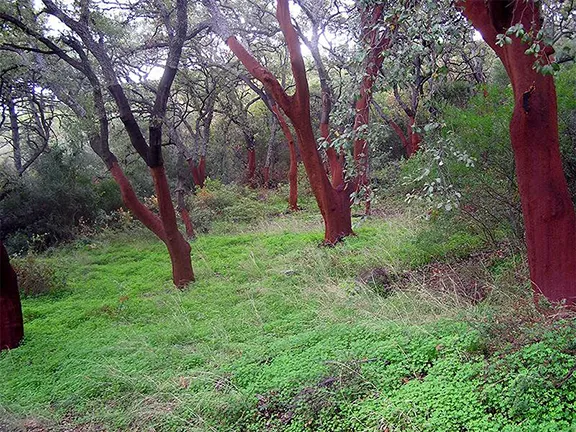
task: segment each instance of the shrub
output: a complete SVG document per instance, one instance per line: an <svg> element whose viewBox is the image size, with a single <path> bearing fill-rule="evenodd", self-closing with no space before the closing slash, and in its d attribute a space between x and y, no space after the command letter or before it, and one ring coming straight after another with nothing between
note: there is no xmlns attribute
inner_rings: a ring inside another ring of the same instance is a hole
<svg viewBox="0 0 576 432"><path fill-rule="evenodd" d="M489 240L497 241L497 233L503 229L511 233L520 241L524 238L518 190L515 179L514 160L510 144L508 126L513 104L510 88L488 87L486 96L481 92L471 99L469 106L465 109L453 106L446 107L443 117L445 124L432 124L424 128L426 147L403 165L403 172L413 190L408 197L428 200L431 204L433 215L459 207L461 215L470 223L480 229Z"/></svg>
<svg viewBox="0 0 576 432"><path fill-rule="evenodd" d="M196 195L188 197L188 205L195 230L199 232L208 232L213 222L217 220L236 223L246 223L261 219L268 215L277 213L277 210L267 201L271 196L274 205L274 194L262 195L256 190L234 184L224 184L218 180L207 179L205 187L199 189Z"/></svg>
<svg viewBox="0 0 576 432"><path fill-rule="evenodd" d="M20 292L23 297L34 297L42 295L47 295L56 293L64 289L66 285L65 278L61 275L51 266L47 263L40 260L34 255L28 255L23 258L17 258L12 260L12 265L17 275L19 288Z"/></svg>
<svg viewBox="0 0 576 432"><path fill-rule="evenodd" d="M87 155L80 155L55 147L36 162L33 170L27 171L23 178L10 178L9 191L0 203L0 218L2 222L0 229L0 238L6 239L5 243L10 252L24 253L30 250L37 252L63 241L73 239L80 224L93 224L102 212L107 213L119 208L121 204L120 195L118 189L111 179L100 180L87 159Z"/></svg>

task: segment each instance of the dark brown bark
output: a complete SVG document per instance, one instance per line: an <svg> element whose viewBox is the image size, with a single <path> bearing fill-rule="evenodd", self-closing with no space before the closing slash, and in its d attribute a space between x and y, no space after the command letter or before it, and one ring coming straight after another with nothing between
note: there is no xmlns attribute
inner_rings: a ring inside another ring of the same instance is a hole
<svg viewBox="0 0 576 432"><path fill-rule="evenodd" d="M244 136L246 144L247 155L246 176L246 184L255 187L257 182L256 181L256 155L254 137L250 134L244 132Z"/></svg>
<svg viewBox="0 0 576 432"><path fill-rule="evenodd" d="M174 23L168 23L169 45L165 67L157 89L149 124L149 142L147 142L134 115L128 99L114 69L114 64L102 40L95 40L88 2L80 2L80 20L76 20L51 0L42 0L47 13L56 17L72 30L81 39L83 47L75 37L62 38L63 42L78 55L79 60L70 57L62 48L10 16L0 12L0 18L5 19L43 43L62 59L87 77L93 88L94 99L100 127L98 133L92 133L91 144L96 153L100 156L120 186L126 205L160 238L166 243L172 263L174 283L179 287L194 280L190 259L190 247L178 230L174 207L163 166L161 149L162 127L165 117L168 98L177 70L184 42L187 36L188 10L187 0L176 0L176 19ZM108 89L116 104L122 122L132 145L151 170L160 210L160 226L152 213L143 210L130 185L108 147L108 121L98 78L91 67L88 52L97 60Z"/></svg>
<svg viewBox="0 0 576 432"><path fill-rule="evenodd" d="M162 128L165 118L170 90L174 81L187 31L187 0L176 0L176 11L177 19L173 34L171 38L164 71L158 86L149 124L149 143L145 142L138 125L126 121L134 118L130 105L123 98L124 93L121 85L116 82L109 87L119 109L122 120L134 147L140 153L147 146L147 155L143 158L150 169L154 184L159 208L160 218L165 234L165 243L169 253L172 265L173 282L178 287L182 287L195 280L192 268L190 254L190 246L179 231L174 207L167 178L165 172L162 155ZM90 49L100 63L105 76L113 73L109 68L107 63L108 59L101 48L95 47Z"/></svg>
<svg viewBox="0 0 576 432"><path fill-rule="evenodd" d="M198 181L197 185L202 188L205 184L206 176L206 159L204 155L203 155L199 157L199 162L197 170L198 170Z"/></svg>
<svg viewBox="0 0 576 432"><path fill-rule="evenodd" d="M8 100L8 108L10 120L11 135L13 152L14 164L16 170L19 175L22 171L22 162L20 140L20 135L19 131L18 118L16 110L15 103L9 95Z"/></svg>
<svg viewBox="0 0 576 432"><path fill-rule="evenodd" d="M119 111L121 119L134 147L149 167L154 183L159 209L161 225L165 234L161 237L157 227L153 226L148 215L145 220L157 231L152 230L166 243L172 265L173 282L178 287L182 287L195 280L191 264L190 253L190 246L178 230L176 214L163 164L162 153L162 127L166 113L168 99L171 87L175 77L187 30L187 0L176 0L176 12L177 18L174 33L171 38L164 71L158 86L149 124L149 142L146 141L137 122L123 89L116 76L110 59L103 46L95 44L90 34L80 29L82 38L92 53L96 57L109 84L108 88L115 101ZM51 0L44 0L45 4L50 4ZM69 23L72 28L78 24ZM135 208L139 207L133 202Z"/></svg>
<svg viewBox="0 0 576 432"><path fill-rule="evenodd" d="M2 242L0 240L0 351L7 349L12 349L19 346L23 338L24 334L23 319L19 292L16 274L10 263L8 254Z"/></svg>
<svg viewBox="0 0 576 432"><path fill-rule="evenodd" d="M539 4L533 1L516 0L504 2L493 0L468 0L460 4L464 13L502 61L511 80L515 99L514 111L510 125L511 141L515 159L516 171L525 227L530 273L536 301L541 294L553 302L563 301L572 306L576 300L576 217L563 171L559 147L556 92L552 75L541 75L533 69L534 57L523 53L529 47L516 38L512 44L501 47L496 44L496 37L512 25L522 23L526 29L532 29L536 33L540 26ZM541 47L543 55L540 60L545 65L549 61L547 48Z"/></svg>

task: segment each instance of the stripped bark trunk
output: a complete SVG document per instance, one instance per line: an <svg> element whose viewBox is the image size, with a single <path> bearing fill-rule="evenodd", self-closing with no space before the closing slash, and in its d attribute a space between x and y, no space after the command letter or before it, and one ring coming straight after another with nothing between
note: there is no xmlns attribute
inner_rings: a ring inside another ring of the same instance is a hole
<svg viewBox="0 0 576 432"><path fill-rule="evenodd" d="M130 209L136 209L136 217L141 206L118 165L116 159L108 147L109 132L106 111L103 101L99 79L92 68L88 53L92 54L98 63L110 93L114 100L122 122L132 145L151 170L159 203L162 233L153 217L144 212L140 215L166 244L172 261L174 283L178 286L182 286L194 279L190 261L190 248L178 231L175 214L166 177L164 171L161 150L162 124L165 118L168 96L176 74L188 28L187 0L176 0L176 21L174 26L169 22L171 18L167 17L170 36L169 46L164 71L158 86L150 120L148 144L144 137L114 68L114 64L106 49L106 45L93 37L91 13L88 2L83 2L79 5L82 19L76 20L52 0L42 0L46 13L56 17L72 30L78 38L71 37L62 41L75 54L74 58L59 46L15 18L3 13L2 18L7 20L29 35L39 40L64 61L88 78L93 90L94 101L99 122L99 130L91 133L90 142L94 150L102 159L115 178L119 180L122 192ZM73 110L76 103L70 103ZM79 113L83 117L87 113Z"/></svg>
<svg viewBox="0 0 576 432"><path fill-rule="evenodd" d="M408 131L409 139L407 143L408 145L406 149L407 157L409 158L415 154L420 148L420 144L422 140L422 138L419 133L414 130L415 121L415 117L409 117L408 122Z"/></svg>
<svg viewBox="0 0 576 432"><path fill-rule="evenodd" d="M164 166L160 165L155 167L150 168L158 201L160 216L165 232L166 238L165 243L168 249L172 265L173 282L178 287L182 287L194 280L194 274L192 268L190 254L191 250L190 246L178 229L175 211L170 196L170 192Z"/></svg>
<svg viewBox="0 0 576 432"><path fill-rule="evenodd" d="M123 171L116 161L114 161L109 168L109 170L117 185L119 186L123 203L126 207L134 216L139 221L154 233L161 241L166 241L166 236L162 222L159 217L155 214L139 200L129 180L125 175Z"/></svg>
<svg viewBox="0 0 576 432"><path fill-rule="evenodd" d="M205 155L201 155L199 159L199 161L197 169L198 177L198 181L197 185L201 188L205 187L206 175L206 159Z"/></svg>
<svg viewBox="0 0 576 432"><path fill-rule="evenodd" d="M305 66L300 49L300 41L292 24L287 0L278 0L276 14L281 30L284 35L289 52L292 72L295 83L295 93L291 97L286 93L274 75L257 61L237 39L230 32L225 19L214 0L205 0L213 16L213 27L226 42L229 47L250 73L263 84L266 89L291 121L296 132L301 155L311 186L325 223L324 244L334 244L349 235L353 234L351 220L349 193L345 190L340 191L333 188L324 168L318 149L311 122L310 107L310 96Z"/></svg>
<svg viewBox="0 0 576 432"><path fill-rule="evenodd" d="M23 339L24 333L23 321L21 305L16 273L10 263L8 254L3 243L0 240L0 351L7 349L12 349L18 347Z"/></svg>
<svg viewBox="0 0 576 432"><path fill-rule="evenodd" d="M168 250L172 266L173 283L178 287L182 287L195 280L192 268L189 245L178 229L176 215L164 167L162 155L162 128L165 117L169 93L176 74L187 30L187 0L176 0L176 15L177 21L171 39L164 71L159 83L151 113L148 131L148 142L146 141L132 110L130 104L114 70L113 64L103 45L97 44L86 29L79 29L79 33L94 56L98 61L108 85L108 89L115 101L121 120L133 146L148 166L153 180L159 207L160 218L164 231L165 237L164 241ZM51 0L43 0L44 4L55 9ZM73 28L78 27L77 23L66 23Z"/></svg>
<svg viewBox="0 0 576 432"><path fill-rule="evenodd" d="M299 36L309 49L315 63L320 83L321 91L320 134L321 138L325 143L326 154L327 160L325 164L325 171L329 174L334 188L339 189L344 188L344 162L345 158L342 151L336 151L332 145L330 134L330 118L332 110L333 98L333 93L331 85L330 77L326 68L320 52L320 36L324 29L320 29L322 18L317 16L317 14L302 1L297 1L298 4L307 16L311 23L311 36L310 40L299 28L298 31Z"/></svg>
<svg viewBox="0 0 576 432"><path fill-rule="evenodd" d="M540 26L539 4L534 1L515 0L507 2L478 0L468 0L459 4L465 14L502 61L511 81L515 99L515 105L510 127L511 141L515 159L516 171L526 233L529 266L535 301L542 295L552 302L564 301L571 306L576 302L576 216L563 170L559 148L557 102L553 76L540 74L533 69L534 57L524 54L528 46L515 39L512 44L501 47L496 44L496 37L512 25L522 23L525 29L532 29L536 34ZM548 65L550 52L542 46L542 62Z"/></svg>
<svg viewBox="0 0 576 432"><path fill-rule="evenodd" d="M205 164L205 158L200 156L198 165L192 159L186 160L194 183L197 187L203 188L205 184L206 177Z"/></svg>
<svg viewBox="0 0 576 432"><path fill-rule="evenodd" d="M298 159L297 152L292 133L283 115L276 104L272 104L272 109L279 123L287 142L290 158L290 165L288 174L289 184L289 197L288 201L289 205L289 210L293 211L297 211L300 209L298 205Z"/></svg>
<svg viewBox="0 0 576 432"><path fill-rule="evenodd" d="M203 184L202 183L198 169L193 159L188 159L187 162L193 181L196 186L203 187L201 184Z"/></svg>
<svg viewBox="0 0 576 432"><path fill-rule="evenodd" d="M188 239L194 239L195 234L193 226L185 199L187 187L185 186L186 180L184 165L184 155L180 154L178 158L177 181L177 185L175 190L176 198L176 208L185 227L186 235Z"/></svg>

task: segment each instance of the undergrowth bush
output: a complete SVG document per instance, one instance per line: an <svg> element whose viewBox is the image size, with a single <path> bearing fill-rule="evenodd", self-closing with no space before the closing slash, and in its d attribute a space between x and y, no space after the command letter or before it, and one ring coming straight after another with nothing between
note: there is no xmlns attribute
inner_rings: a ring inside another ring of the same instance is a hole
<svg viewBox="0 0 576 432"><path fill-rule="evenodd" d="M16 273L20 292L23 297L34 297L42 295L48 295L57 293L65 289L66 285L66 280L64 276L59 273L49 264L32 254L29 254L23 258L16 258L11 260L12 265Z"/></svg>
<svg viewBox="0 0 576 432"><path fill-rule="evenodd" d="M470 99L468 107L446 106L442 117L443 123L433 123L423 129L425 146L421 152L402 164L402 173L405 187L410 189L407 194L408 200L420 200L429 204L429 216L438 217L444 212L456 213L483 233L486 239L496 243L502 232L509 234L521 245L523 238L523 229L520 204L515 177L513 153L510 144L508 125L513 105L511 91L509 87L488 86L485 92L480 92Z"/></svg>
<svg viewBox="0 0 576 432"><path fill-rule="evenodd" d="M5 187L5 196L0 202L0 238L5 239L5 244L10 253L39 252L49 247L74 238L79 225L95 224L102 214L112 212L121 206L120 193L113 180L109 178L101 179L97 177L97 171L91 168L89 157L82 153L76 153L55 147L50 152L41 156L30 171L20 178L6 177L8 181Z"/></svg>
<svg viewBox="0 0 576 432"><path fill-rule="evenodd" d="M401 162L401 181L393 177L387 180L387 186L397 194L407 194L408 198L426 201L430 207L430 215L436 216L445 211L457 213L482 232L486 239L495 242L504 235L514 240L516 248L523 248L524 232L520 200L516 182L513 153L510 144L509 123L513 107L512 91L509 85L488 85L470 99L465 107L460 104L446 105L441 116L442 122L428 125L421 131L424 136L423 150L407 161ZM565 172L573 197L576 203L576 105L574 95L574 84L576 80L576 66L570 66L561 72L557 79L558 105L560 140ZM388 170L388 175L395 172Z"/></svg>
<svg viewBox="0 0 576 432"><path fill-rule="evenodd" d="M215 221L244 224L257 221L274 216L287 209L286 198L282 195L285 189L271 190L254 189L232 183L224 184L218 180L207 179L205 186L194 195L188 197L187 201L194 226L198 232L208 232Z"/></svg>

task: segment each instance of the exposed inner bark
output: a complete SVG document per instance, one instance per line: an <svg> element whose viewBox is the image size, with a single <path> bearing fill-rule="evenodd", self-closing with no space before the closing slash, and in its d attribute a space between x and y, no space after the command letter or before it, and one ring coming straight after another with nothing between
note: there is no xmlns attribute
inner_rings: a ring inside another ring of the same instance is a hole
<svg viewBox="0 0 576 432"><path fill-rule="evenodd" d="M576 300L576 216L563 170L559 148L556 92L552 76L539 74L533 69L534 57L523 54L528 47L519 40L514 40L512 44L499 47L496 43L496 35L512 23L522 23L526 29L540 30L539 6L533 1L516 0L509 2L474 0L468 0L459 6L502 61L511 80L515 99L515 107L510 126L511 141L516 165L516 171L522 206L526 235L530 273L536 301L541 294L553 302L564 301L572 306ZM542 62L549 61L544 55Z"/></svg>
<svg viewBox="0 0 576 432"><path fill-rule="evenodd" d="M311 186L325 223L325 232L324 243L333 244L353 233L352 228L349 196L347 191L333 189L329 179L326 173L318 150L311 123L310 108L310 96L305 65L300 50L300 42L292 24L287 0L277 0L277 18L286 41L289 52L292 72L295 82L295 92L294 96L288 96L274 75L259 63L230 32L225 24L225 20L214 0L206 0L213 16L214 27L224 39L231 50L253 76L261 82L283 111L290 119L296 132L301 155Z"/></svg>
<svg viewBox="0 0 576 432"><path fill-rule="evenodd" d="M24 334L23 319L19 292L16 274L10 263L8 254L2 242L0 240L0 351L7 349L12 349L19 346L23 338Z"/></svg>
<svg viewBox="0 0 576 432"><path fill-rule="evenodd" d="M156 195L158 198L160 216L165 232L165 243L168 249L172 265L173 282L178 287L182 287L195 280L190 257L191 248L178 229L175 211L172 202L169 198L170 194L167 177L163 166L150 168L154 183ZM167 197L167 200L160 199L160 197Z"/></svg>
<svg viewBox="0 0 576 432"><path fill-rule="evenodd" d="M194 162L193 159L188 159L187 161L193 181L196 186L203 187L203 182L200 176L198 168Z"/></svg>
<svg viewBox="0 0 576 432"><path fill-rule="evenodd" d="M175 191L176 195L176 209L180 215L181 219L184 224L186 233L188 239L193 239L195 236L193 225L191 220L185 200L186 191L185 182L185 175L182 169L183 163L183 158L181 154L178 159L178 163L179 167L177 173L177 186Z"/></svg>
<svg viewBox="0 0 576 432"><path fill-rule="evenodd" d="M79 6L82 19L78 20L70 15L52 0L41 0L45 8L45 12L57 18L74 32L77 37L66 37L61 40L79 58L73 58L60 46L25 25L19 20L2 13L2 17L7 19L17 27L46 45L52 52L86 77L92 86L97 118L99 123L98 131L90 131L90 143L95 152L101 157L119 185L125 203L141 221L166 243L173 266L173 278L176 285L181 286L194 279L190 261L190 247L178 231L175 212L163 166L161 149L162 125L165 117L168 98L177 70L188 28L188 0L176 0L176 19L172 23L169 16L166 23L169 36L168 52L163 74L158 85L149 123L149 144L145 139L114 68L114 63L107 50L106 44L101 40L94 39L89 2L80 2ZM100 68L108 89L115 102L121 120L133 146L140 156L151 169L160 209L160 221L139 202L108 146L109 133L107 116L98 75L93 71L89 57L89 53L95 58ZM86 117L86 111L78 109L78 104L73 97L64 97L63 102L70 101L69 105L74 112L82 118Z"/></svg>
<svg viewBox="0 0 576 432"><path fill-rule="evenodd" d="M407 141L408 146L406 149L407 157L409 158L414 154L420 149L420 145L422 138L414 129L415 122L415 118L409 116L408 129L409 136L410 138L408 142Z"/></svg>
<svg viewBox="0 0 576 432"><path fill-rule="evenodd" d="M166 236L162 222L159 217L155 214L139 200L130 182L117 162L114 162L109 169L110 172L120 189L122 199L124 204L136 218L155 234L161 241L166 241Z"/></svg>
<svg viewBox="0 0 576 432"><path fill-rule="evenodd" d="M297 152L293 136L287 123L283 115L278 108L276 104L272 105L272 109L277 118L284 135L287 141L287 144L289 148L290 164L288 175L289 183L289 209L293 211L299 210L298 203L298 163Z"/></svg>
<svg viewBox="0 0 576 432"><path fill-rule="evenodd" d="M205 155L201 155L199 159L198 168L197 166L198 177L198 181L197 185L202 188L205 184L206 176L206 160Z"/></svg>

